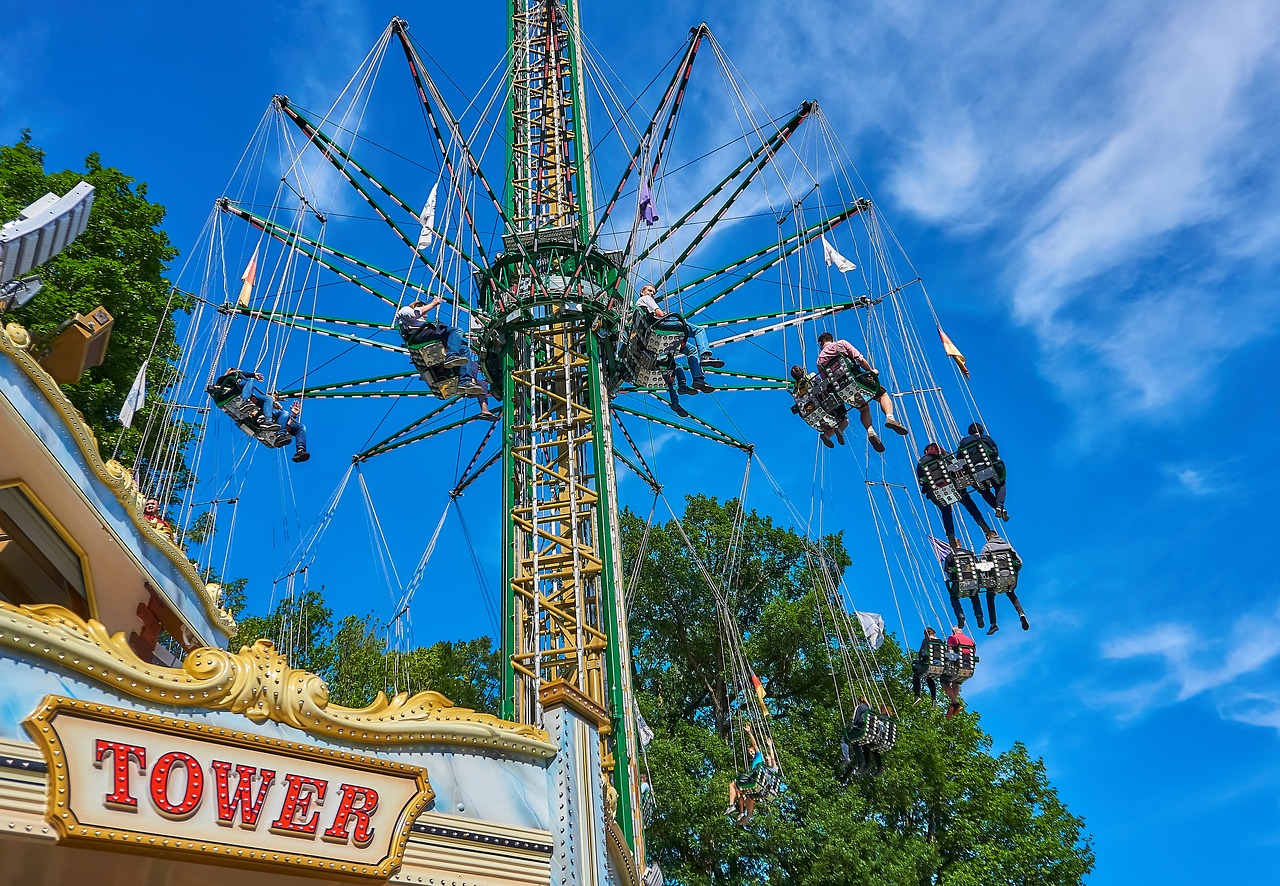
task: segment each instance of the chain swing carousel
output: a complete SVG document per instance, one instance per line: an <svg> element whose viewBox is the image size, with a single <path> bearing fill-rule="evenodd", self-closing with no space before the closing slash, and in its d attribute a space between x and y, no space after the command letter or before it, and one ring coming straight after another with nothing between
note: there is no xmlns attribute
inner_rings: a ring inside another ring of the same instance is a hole
<svg viewBox="0 0 1280 886"><path fill-rule="evenodd" d="M515 2L510 9L510 47L488 80L473 96L447 100L444 77L401 19L393 19L328 111L307 111L285 96L274 96L178 285L196 304L168 406L147 419L148 451L166 452L165 440L192 439L190 465L200 481L186 486L163 458L133 467L141 493L176 503L178 559L231 575L246 549L245 526L262 516L242 512L249 489L274 470L284 502L327 428L365 422L374 400L388 405L306 533L296 518L277 535L291 552L273 589L292 597L317 571L322 542L355 476L394 609L386 622L402 639L451 505L481 477L495 478L501 500L501 577L494 619L503 649L502 720L449 707L441 696L397 694L362 711L326 705L316 677L289 670L280 651L261 643L239 654L200 651L219 644L193 627L184 676L153 676L197 710L166 711L224 728L246 712L254 729L277 730L304 760L309 740L336 760L373 749L419 787L383 830L401 835L373 865L360 860L358 839L337 861L299 850L232 860L261 872L282 858L358 877L462 875L466 882L636 883L645 869L640 747L631 685L623 561L618 537L618 464L659 494L656 447L642 445L657 427L760 456L728 410L765 410L817 430L818 503L832 473L863 478L899 615L913 605L921 623L942 625L934 539L914 482L912 445L960 437L950 402L978 415L964 375L935 378L939 347L925 348L919 328L938 324L926 291L905 262L819 106L807 100L791 113L766 113L705 24L691 30L685 43L638 96L626 90L581 31L577 3ZM816 615L831 639L831 672L848 713L848 741L866 760L892 750L897 730L867 633L854 617L847 591L816 544L808 556L818 583ZM459 456L452 479L437 471L446 508L407 581L402 581L363 466L398 450L456 439ZM786 789L761 682L746 658L722 577L701 568L732 655L735 744L744 773L732 802L748 825L755 804ZM942 478L957 488L993 483L995 444L983 455L970 445ZM258 670L276 701L221 700L208 681ZM327 801L313 784L309 801L371 831L374 802L366 791ZM275 820L291 824L306 819L304 787L285 795ZM711 135L686 132L693 103L723 122ZM815 343L824 331L838 345L855 338L868 352L839 352L833 362ZM266 782L253 801L252 774L227 795L251 801L273 803ZM766 469L775 492L815 539L820 526L793 505ZM954 504L932 473L920 483L929 501ZM867 428L865 445L844 440L851 411ZM873 406L907 439L877 434ZM415 147L391 146L412 113ZM949 551L968 543L965 528L948 527ZM210 840L188 853L244 852ZM510 863L504 874L478 856L491 851ZM389 435L382 428L392 414L413 414ZM200 762L185 764L187 798ZM713 67L720 90L694 70Z"/></svg>

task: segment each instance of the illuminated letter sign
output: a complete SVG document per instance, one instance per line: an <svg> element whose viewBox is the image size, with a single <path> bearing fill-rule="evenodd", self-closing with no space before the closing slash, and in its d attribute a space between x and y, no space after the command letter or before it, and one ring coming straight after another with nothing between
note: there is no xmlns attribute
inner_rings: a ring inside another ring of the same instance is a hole
<svg viewBox="0 0 1280 886"><path fill-rule="evenodd" d="M339 874L389 878L399 867L412 822L433 796L425 771L418 767L231 730L212 725L51 696L24 724L41 747L50 771L49 816L62 841L84 843L108 841L141 851L202 854L210 860L299 867Z"/></svg>

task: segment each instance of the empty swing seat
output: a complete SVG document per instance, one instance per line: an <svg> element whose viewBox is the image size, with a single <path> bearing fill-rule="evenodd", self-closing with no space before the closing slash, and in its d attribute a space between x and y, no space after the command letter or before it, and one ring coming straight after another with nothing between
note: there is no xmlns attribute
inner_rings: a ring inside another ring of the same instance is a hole
<svg viewBox="0 0 1280 886"><path fill-rule="evenodd" d="M956 453L956 460L963 464L968 484L980 491L989 489L1003 482L1005 473L1004 463L988 445L979 439L960 448Z"/></svg>
<svg viewBox="0 0 1280 886"><path fill-rule="evenodd" d="M923 491L940 506L949 506L960 502L968 484L968 478L964 463L947 456L939 456L925 459L919 463L919 470L922 477Z"/></svg>
<svg viewBox="0 0 1280 886"><path fill-rule="evenodd" d="M960 597L972 597L983 587L980 566L972 551L961 548L955 548L945 564L946 578L948 592Z"/></svg>

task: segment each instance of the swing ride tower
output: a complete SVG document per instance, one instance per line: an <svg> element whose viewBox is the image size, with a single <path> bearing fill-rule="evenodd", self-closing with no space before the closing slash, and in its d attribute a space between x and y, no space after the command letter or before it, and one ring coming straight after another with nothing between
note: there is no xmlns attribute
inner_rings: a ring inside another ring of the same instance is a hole
<svg viewBox="0 0 1280 886"><path fill-rule="evenodd" d="M501 383L503 409L502 476L503 512L503 717L517 722L542 725L544 699L568 690L598 709L603 775L616 794L616 819L631 850L643 859L626 626L620 587L621 570L606 362L616 351L626 281L617 256L604 253L589 242L593 210L579 36L578 2L509 0L511 88L507 112L507 231L503 252L479 278L482 352L490 378Z"/></svg>

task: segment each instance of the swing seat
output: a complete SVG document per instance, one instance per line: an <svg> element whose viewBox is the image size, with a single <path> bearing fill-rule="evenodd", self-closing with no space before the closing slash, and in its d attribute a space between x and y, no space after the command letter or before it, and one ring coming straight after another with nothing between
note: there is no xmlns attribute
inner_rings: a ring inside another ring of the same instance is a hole
<svg viewBox="0 0 1280 886"><path fill-rule="evenodd" d="M810 376L808 384L800 394L793 386L792 394L795 401L794 411L810 426L821 433L830 431L838 427L844 416L841 414L845 407L844 401L836 394L827 381L820 376Z"/></svg>
<svg viewBox="0 0 1280 886"><path fill-rule="evenodd" d="M968 646L950 646L946 654L945 666L942 676L944 682L955 684L959 684L972 677L978 660L973 648Z"/></svg>
<svg viewBox="0 0 1280 886"><path fill-rule="evenodd" d="M896 743L897 733L897 726L895 721L882 715L876 715L871 747L882 752L886 752L892 749Z"/></svg>
<svg viewBox="0 0 1280 886"><path fill-rule="evenodd" d="M291 435L281 427L267 428L258 427L262 416L261 410L254 401L248 400L237 394L229 399L217 404L220 410L229 416L242 431L270 448L281 448L289 444L292 439Z"/></svg>
<svg viewBox="0 0 1280 886"><path fill-rule="evenodd" d="M763 766L748 773L748 779L746 784L739 782L739 790L745 796L758 801L768 799L776 795L779 791L781 782L780 775L777 770L767 766Z"/></svg>
<svg viewBox="0 0 1280 886"><path fill-rule="evenodd" d="M918 659L924 667L925 675L936 677L944 676L946 669L947 646L945 640L935 638L927 641L922 647L918 654Z"/></svg>
<svg viewBox="0 0 1280 886"><path fill-rule="evenodd" d="M956 460L964 464L964 471L968 478L968 485L979 491L987 490L1004 482L1005 469L1003 462L989 446L979 439L959 449L956 454Z"/></svg>
<svg viewBox="0 0 1280 886"><path fill-rule="evenodd" d="M842 356L824 367L822 373L835 397L852 408L860 410L871 401L877 399L883 391L877 375L873 372L862 368L847 357Z"/></svg>
<svg viewBox="0 0 1280 886"><path fill-rule="evenodd" d="M206 387L206 391L211 397L216 405L220 408L225 404L240 396L241 384L228 379L220 378Z"/></svg>
<svg viewBox="0 0 1280 886"><path fill-rule="evenodd" d="M961 500L969 483L964 464L949 457L937 456L921 461L919 466L922 477L922 491L941 507L954 505Z"/></svg>
<svg viewBox="0 0 1280 886"><path fill-rule="evenodd" d="M636 322L624 351L623 363L626 377L639 387L666 387L665 375L669 361L682 352L687 336L683 321L674 315L668 315L655 323L642 316Z"/></svg>
<svg viewBox="0 0 1280 886"><path fill-rule="evenodd" d="M992 591L996 593L1007 593L1017 588L1017 572L1011 552L1006 550L984 553L977 565L983 589Z"/></svg>
<svg viewBox="0 0 1280 886"><path fill-rule="evenodd" d="M660 867L656 862L652 862L644 870L641 880L641 886L665 886L665 879Z"/></svg>
<svg viewBox="0 0 1280 886"><path fill-rule="evenodd" d="M445 362L448 356L443 339L434 339L407 345L409 351L410 359L419 370L430 368L441 365Z"/></svg>
<svg viewBox="0 0 1280 886"><path fill-rule="evenodd" d="M443 400L448 399L456 395L459 384L460 371L458 367L447 368L441 364L434 367L426 368L420 368L419 375L422 381L426 383L436 397Z"/></svg>
<svg viewBox="0 0 1280 886"><path fill-rule="evenodd" d="M945 567L948 592L960 597L974 597L983 586L979 563L973 552L962 548L954 549Z"/></svg>

